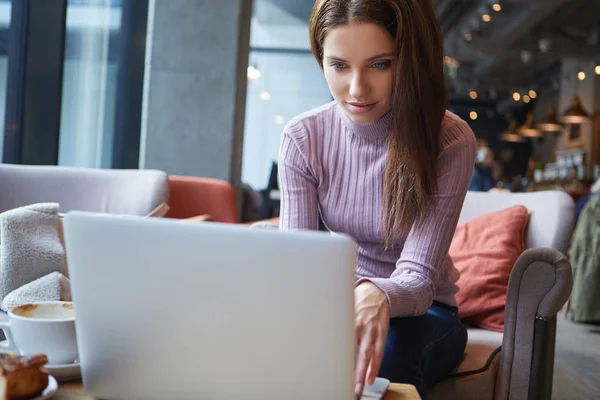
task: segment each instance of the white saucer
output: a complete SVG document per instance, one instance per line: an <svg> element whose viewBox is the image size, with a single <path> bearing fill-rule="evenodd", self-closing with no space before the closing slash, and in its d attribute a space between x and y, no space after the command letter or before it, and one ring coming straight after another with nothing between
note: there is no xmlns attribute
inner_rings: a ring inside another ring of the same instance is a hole
<svg viewBox="0 0 600 400"><path fill-rule="evenodd" d="M79 362L73 362L75 363L63 364L47 364L44 368L54 377L61 382L72 380L76 380L81 378L81 367Z"/></svg>
<svg viewBox="0 0 600 400"><path fill-rule="evenodd" d="M41 395L33 399L34 400L44 400L49 399L57 392L58 388L58 384L56 379L51 375L48 376L49 380L48 385L42 393Z"/></svg>
<svg viewBox="0 0 600 400"><path fill-rule="evenodd" d="M72 380L76 380L81 378L81 368L79 362L75 362L67 364L48 364L43 367L57 380L61 382ZM0 353L8 352L9 353L13 353L8 351L4 351L0 348ZM5 342L6 341L0 341L0 345Z"/></svg>

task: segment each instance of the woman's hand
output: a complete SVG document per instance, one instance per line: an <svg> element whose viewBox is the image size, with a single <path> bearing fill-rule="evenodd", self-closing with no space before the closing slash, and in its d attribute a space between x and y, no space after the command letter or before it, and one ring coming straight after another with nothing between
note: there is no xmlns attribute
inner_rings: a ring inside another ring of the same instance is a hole
<svg viewBox="0 0 600 400"><path fill-rule="evenodd" d="M383 357L384 350L389 324L390 313L388 300L384 292L379 289L376 285L370 282L364 282L355 287L355 326L358 350L356 358L355 377L355 395L362 396L365 384L372 385L378 373Z"/></svg>

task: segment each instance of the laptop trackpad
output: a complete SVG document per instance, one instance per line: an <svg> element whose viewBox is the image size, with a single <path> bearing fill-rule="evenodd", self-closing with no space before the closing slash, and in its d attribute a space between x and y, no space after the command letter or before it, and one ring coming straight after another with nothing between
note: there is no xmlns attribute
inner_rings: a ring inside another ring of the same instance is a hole
<svg viewBox="0 0 600 400"><path fill-rule="evenodd" d="M373 385L369 385L365 386L361 400L382 400L387 391L390 381L386 379L377 377Z"/></svg>

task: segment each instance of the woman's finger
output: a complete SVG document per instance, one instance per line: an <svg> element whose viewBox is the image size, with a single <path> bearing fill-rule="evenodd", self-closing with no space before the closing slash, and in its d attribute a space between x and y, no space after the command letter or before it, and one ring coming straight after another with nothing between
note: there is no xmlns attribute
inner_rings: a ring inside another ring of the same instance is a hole
<svg viewBox="0 0 600 400"><path fill-rule="evenodd" d="M372 353L372 343L373 345L372 335L367 331L362 334L356 361L355 376L355 395L361 396L364 389L366 379L367 369L371 361Z"/></svg>
<svg viewBox="0 0 600 400"><path fill-rule="evenodd" d="M369 367L367 375L366 380L369 385L372 385L379 372L383 357L384 353L387 332L379 331L373 343L372 354L370 360Z"/></svg>

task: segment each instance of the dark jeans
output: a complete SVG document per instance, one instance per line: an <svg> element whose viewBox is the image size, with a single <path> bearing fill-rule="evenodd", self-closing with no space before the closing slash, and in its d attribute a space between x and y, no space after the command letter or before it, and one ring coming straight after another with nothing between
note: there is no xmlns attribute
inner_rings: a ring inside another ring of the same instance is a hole
<svg viewBox="0 0 600 400"><path fill-rule="evenodd" d="M423 316L404 318L400 317L391 319L385 346L383 361L378 375L397 383L408 383L415 386L421 397L425 400L427 388L440 380L455 369L462 360L467 340L467 331L459 318L457 308L435 302Z"/></svg>

